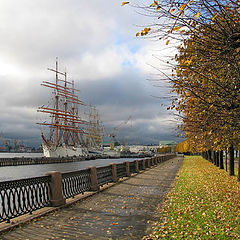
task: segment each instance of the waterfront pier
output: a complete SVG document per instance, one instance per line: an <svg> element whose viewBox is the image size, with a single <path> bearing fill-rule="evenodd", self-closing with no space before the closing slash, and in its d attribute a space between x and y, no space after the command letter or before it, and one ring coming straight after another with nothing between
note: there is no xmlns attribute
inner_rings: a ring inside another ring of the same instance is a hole
<svg viewBox="0 0 240 240"><path fill-rule="evenodd" d="M56 209L44 216L35 218L33 221L23 224L20 228L16 228L3 232L0 236L1 239L112 239L139 239L151 231L151 227L157 220L158 211L157 209L161 204L165 195L169 190L181 165L183 158L170 156L163 161L163 159L152 158L146 161L141 160L134 162L134 164L127 163L119 165L115 164L111 165L111 171L105 167L100 170L96 168L91 168L87 170L90 175L90 189L84 193L89 196L86 198L81 197L81 201L74 201L78 199L78 194L72 200L76 203ZM73 196L74 189L69 187L69 178L73 179L77 176L73 174L68 176L64 175L61 177L66 180L63 186L63 195L69 199L69 196ZM13 218L9 223L1 223L6 226L17 221ZM64 205L64 200L61 200L58 205ZM108 181L109 187L105 186ZM93 179L94 175L98 177ZM111 173L111 177L107 176Z"/></svg>

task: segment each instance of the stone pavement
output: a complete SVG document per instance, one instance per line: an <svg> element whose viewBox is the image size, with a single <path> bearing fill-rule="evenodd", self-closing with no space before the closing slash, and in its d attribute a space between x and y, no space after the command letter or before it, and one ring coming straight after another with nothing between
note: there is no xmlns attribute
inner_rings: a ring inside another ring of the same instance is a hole
<svg viewBox="0 0 240 240"><path fill-rule="evenodd" d="M163 202L165 194L168 192L177 174L183 159L182 157L177 157L136 175L105 190L95 194L85 199L79 201L74 204L51 213L15 228L8 232L0 234L0 239L4 240L7 239L28 239L32 240L51 239L97 239L140 239L145 235L150 233L153 225L159 218L158 207Z"/></svg>

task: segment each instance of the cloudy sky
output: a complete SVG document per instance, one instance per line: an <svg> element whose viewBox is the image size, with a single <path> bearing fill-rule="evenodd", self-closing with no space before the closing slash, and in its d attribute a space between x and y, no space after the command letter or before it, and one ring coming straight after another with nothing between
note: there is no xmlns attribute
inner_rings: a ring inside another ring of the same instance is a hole
<svg viewBox="0 0 240 240"><path fill-rule="evenodd" d="M48 103L49 89L45 89L40 85L42 81L54 79L54 75L46 69L54 66L55 60L58 56L60 69L68 72L69 78L75 80L77 88L81 90L78 97L88 104L95 104L100 113L101 119L109 132L131 116L130 120L119 133L119 140L124 136L131 143L157 143L161 140L176 140L176 123L172 122L173 117L166 109L167 100L169 89L164 82L157 82L147 81L161 77L155 68L167 71L165 64L166 57L174 53L174 49L167 48L164 42L148 39L139 39L134 36L144 25L152 20L139 14L130 6L121 7L121 0L93 0L89 1L69 0L0 0L0 110L0 131L5 138L14 139L22 138L25 144L31 146L37 146L41 144L41 127L35 124L40 118L36 110L40 106Z"/></svg>

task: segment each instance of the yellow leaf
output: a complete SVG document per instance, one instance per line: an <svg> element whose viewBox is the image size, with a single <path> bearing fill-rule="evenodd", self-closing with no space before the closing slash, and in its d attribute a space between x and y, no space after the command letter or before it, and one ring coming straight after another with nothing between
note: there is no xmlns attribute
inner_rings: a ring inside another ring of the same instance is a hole
<svg viewBox="0 0 240 240"><path fill-rule="evenodd" d="M156 10L157 11L159 11L161 9L159 5Z"/></svg>
<svg viewBox="0 0 240 240"><path fill-rule="evenodd" d="M170 41L171 40L167 40L166 43L166 45L168 45Z"/></svg>
<svg viewBox="0 0 240 240"><path fill-rule="evenodd" d="M209 108L210 109L212 109L214 107L213 103Z"/></svg>
<svg viewBox="0 0 240 240"><path fill-rule="evenodd" d="M175 10L175 9L176 8L171 9L170 13L171 12L172 14Z"/></svg>
<svg viewBox="0 0 240 240"><path fill-rule="evenodd" d="M197 20L200 16L200 12L198 12L196 16Z"/></svg>
<svg viewBox="0 0 240 240"><path fill-rule="evenodd" d="M212 18L212 21L214 21L218 14L216 12Z"/></svg>
<svg viewBox="0 0 240 240"><path fill-rule="evenodd" d="M148 32L152 29L150 28L144 28L145 33L146 32Z"/></svg>
<svg viewBox="0 0 240 240"><path fill-rule="evenodd" d="M125 2L127 1L121 3L123 4L120 6L123 6L127 4L129 4L129 2Z"/></svg>
<svg viewBox="0 0 240 240"><path fill-rule="evenodd" d="M174 26L173 31L179 31L181 27L175 27Z"/></svg>
<svg viewBox="0 0 240 240"><path fill-rule="evenodd" d="M139 36L140 34L140 32L136 33L136 36Z"/></svg>
<svg viewBox="0 0 240 240"><path fill-rule="evenodd" d="M152 28L145 28L141 31L141 36L147 35L151 29ZM137 32L136 36L138 36L140 33L138 34Z"/></svg>
<svg viewBox="0 0 240 240"><path fill-rule="evenodd" d="M183 4L182 6L181 4L180 10L183 11L187 5L188 4Z"/></svg>

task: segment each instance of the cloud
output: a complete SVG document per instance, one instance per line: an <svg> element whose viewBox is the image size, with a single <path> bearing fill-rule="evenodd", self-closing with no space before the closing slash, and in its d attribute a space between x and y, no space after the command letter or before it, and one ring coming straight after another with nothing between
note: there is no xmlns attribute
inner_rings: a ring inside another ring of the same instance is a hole
<svg viewBox="0 0 240 240"><path fill-rule="evenodd" d="M88 104L96 105L99 110L101 118L109 131L123 122L131 115L131 128L129 122L119 133L119 137L127 136L133 142L136 136L144 143L158 142L159 140L176 138L171 132L176 126L169 121L170 117L165 107L161 107L161 103L167 104L167 100L160 98L167 95L168 89L165 82L161 82L161 87L154 88L147 78L160 78L158 69L166 69L166 65L160 60L169 56L169 51L163 42L136 39L135 34L140 29L134 24L142 24L147 21L130 8L120 8L121 2L115 1L102 1L96 0L90 1L68 0L24 0L20 1L14 0L1 1L0 16L0 81L1 85L0 92L1 101L0 131L10 138L23 138L29 145L36 146L41 143L40 133L42 129L34 123L41 120L42 116L36 113L37 108L43 104L47 105L50 98L51 91L40 86L42 81L54 80L54 73L47 71L47 67L54 68L55 56L59 58L60 69L68 72L69 79L74 79L80 91L80 98ZM160 97L155 99L152 95Z"/></svg>

